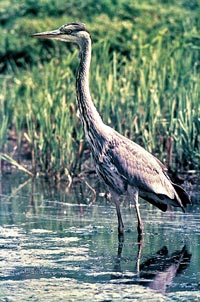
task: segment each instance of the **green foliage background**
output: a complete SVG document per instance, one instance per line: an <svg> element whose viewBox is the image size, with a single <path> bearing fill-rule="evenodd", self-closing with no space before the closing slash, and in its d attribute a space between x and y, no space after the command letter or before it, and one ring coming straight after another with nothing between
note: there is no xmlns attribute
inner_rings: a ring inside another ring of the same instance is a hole
<svg viewBox="0 0 200 302"><path fill-rule="evenodd" d="M105 122L113 126L114 128L143 146L162 160L173 170L199 169L200 155L200 38L199 34L200 24L200 0L181 0L177 1L155 0L148 1L114 0L90 1L72 0L49 1L45 0L34 1L30 0L19 1L9 0L0 2L0 33L1 37L0 52L1 87L0 96L0 149L5 154L9 154L19 162L24 154L24 148L26 144L32 163L31 172L60 178L67 175L75 175L87 167L88 154L77 112L75 97L75 75L78 62L78 51L73 45L47 40L38 41L30 38L31 33L55 29L66 23L77 21L85 23L92 36L93 42L93 57L91 69L91 90L94 101ZM9 143L9 137L15 138L15 145Z"/></svg>

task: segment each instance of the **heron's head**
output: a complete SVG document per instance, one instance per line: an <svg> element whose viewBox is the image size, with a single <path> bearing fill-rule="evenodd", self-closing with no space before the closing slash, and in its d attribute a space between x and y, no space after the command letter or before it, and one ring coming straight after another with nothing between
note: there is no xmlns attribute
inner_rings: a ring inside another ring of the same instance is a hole
<svg viewBox="0 0 200 302"><path fill-rule="evenodd" d="M73 42L79 44L79 45L83 43L83 41L89 38L90 36L87 30L86 29L84 24L80 23L72 23L68 24L62 25L59 29L45 32L38 33L31 35L31 37L40 38L56 39L59 40L66 42Z"/></svg>

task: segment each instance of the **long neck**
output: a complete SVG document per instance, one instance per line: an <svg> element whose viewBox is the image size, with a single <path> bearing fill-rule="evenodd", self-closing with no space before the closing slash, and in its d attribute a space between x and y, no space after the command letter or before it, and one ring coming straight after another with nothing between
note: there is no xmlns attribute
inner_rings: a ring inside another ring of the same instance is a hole
<svg viewBox="0 0 200 302"><path fill-rule="evenodd" d="M85 134L90 143L91 132L93 137L94 136L98 135L102 126L103 126L103 122L100 116L95 107L90 94L89 85L89 76L91 57L91 41L89 37L80 45L80 64L78 70L76 82L76 88L78 104L79 109L82 122L84 129Z"/></svg>

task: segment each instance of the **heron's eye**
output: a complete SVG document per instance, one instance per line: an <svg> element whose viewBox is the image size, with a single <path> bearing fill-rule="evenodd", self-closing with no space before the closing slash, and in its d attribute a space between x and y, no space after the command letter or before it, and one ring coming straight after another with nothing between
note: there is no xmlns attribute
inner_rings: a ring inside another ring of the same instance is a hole
<svg viewBox="0 0 200 302"><path fill-rule="evenodd" d="M61 32L64 34L71 34L72 32L72 30L65 27L66 26L61 26L60 31Z"/></svg>

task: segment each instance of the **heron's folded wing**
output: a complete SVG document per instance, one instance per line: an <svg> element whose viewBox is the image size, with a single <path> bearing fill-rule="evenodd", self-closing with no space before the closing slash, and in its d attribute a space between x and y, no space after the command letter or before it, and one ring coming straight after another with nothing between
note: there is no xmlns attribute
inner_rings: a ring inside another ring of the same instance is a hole
<svg viewBox="0 0 200 302"><path fill-rule="evenodd" d="M164 166L155 157L140 146L133 142L128 139L121 139L121 135L117 135L117 139L115 138L111 141L110 146L107 150L107 154L109 157L112 163L117 169L122 176L127 179L129 185L137 186L140 190L153 193L165 195L172 199L174 198L174 190L170 180L166 175L164 171Z"/></svg>

